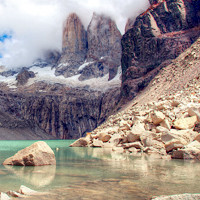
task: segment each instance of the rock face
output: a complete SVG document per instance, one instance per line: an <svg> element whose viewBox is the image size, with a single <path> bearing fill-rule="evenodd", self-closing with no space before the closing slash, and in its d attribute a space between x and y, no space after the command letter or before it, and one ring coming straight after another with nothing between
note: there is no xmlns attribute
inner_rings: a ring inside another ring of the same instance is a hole
<svg viewBox="0 0 200 200"><path fill-rule="evenodd" d="M56 74L58 75L62 74L66 77L70 77L76 75L78 71L78 69L84 62L86 58L87 48L87 34L81 21L78 16L74 13L70 14L65 23L63 33L62 55L59 63L60 63L56 69Z"/></svg>
<svg viewBox="0 0 200 200"><path fill-rule="evenodd" d="M149 9L142 14L138 16L134 24L129 19L126 29L127 31L122 39L122 96L129 99L135 97L138 92L145 87L146 87L149 82L158 72L162 68L167 65L178 56L196 40L200 34L200 30L199 26L200 22L199 18L198 9L200 4L200 0L194 1L183 1L177 0L173 1L169 0L163 1L155 1L153 0Z"/></svg>
<svg viewBox="0 0 200 200"><path fill-rule="evenodd" d="M108 73L109 73L109 77L110 79L114 78L117 72L118 67L121 65L121 35L114 21L110 18L103 15L97 15L95 12L89 25L87 30L88 38L88 46L87 61L93 63L92 65L94 69L93 69L92 73L91 73L86 76L92 77L90 78L97 76L95 77L103 76ZM88 68L88 73L90 67L89 65L85 68ZM98 71L100 75L95 75ZM80 77L81 79L85 79L84 77Z"/></svg>
<svg viewBox="0 0 200 200"><path fill-rule="evenodd" d="M45 142L41 141L39 141L24 149L18 152L13 156L7 159L3 162L3 165L8 165L27 166L34 166L51 165L55 165L56 163L54 152L52 150Z"/></svg>
<svg viewBox="0 0 200 200"><path fill-rule="evenodd" d="M73 13L67 19L63 33L63 50L61 58L56 69L56 76L61 74L67 77L71 77L71 76L79 74L79 80L83 81L87 79L102 77L109 73L109 79L114 78L117 73L118 68L121 64L121 35L114 21L113 22L110 18L103 15L98 15L94 13L91 21L86 31L80 20L77 15Z"/></svg>
<svg viewBox="0 0 200 200"><path fill-rule="evenodd" d="M16 78L17 82L17 84L18 86L23 85L24 85L28 82L29 78L34 78L35 76L34 72L30 71L29 71L26 69L22 69L22 71L18 74Z"/></svg>
<svg viewBox="0 0 200 200"><path fill-rule="evenodd" d="M7 134L2 139L7 139L8 136L12 140L13 131L17 129L19 133L16 139L34 139L51 139L55 138L66 139L76 139L83 136L86 132L90 132L105 120L112 112L119 100L120 92L118 87L105 93L97 91L90 91L82 89L71 89L63 85L54 85L43 83L39 83L21 90L20 88L14 92L9 90L7 91L1 91L0 96L0 110L13 118L12 120L5 121L6 119L0 117L0 121L2 124L2 131L7 129L12 130L11 135ZM26 133L28 127L32 127L35 137L31 138L29 134L30 130ZM24 136L20 138L20 129ZM42 131L48 133L46 134L40 134ZM49 137L42 137L42 136L49 134Z"/></svg>

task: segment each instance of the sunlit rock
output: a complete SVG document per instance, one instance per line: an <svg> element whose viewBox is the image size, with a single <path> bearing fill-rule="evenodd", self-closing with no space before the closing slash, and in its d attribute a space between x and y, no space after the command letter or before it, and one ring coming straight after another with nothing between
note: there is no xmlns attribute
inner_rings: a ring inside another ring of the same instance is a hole
<svg viewBox="0 0 200 200"><path fill-rule="evenodd" d="M56 161L54 153L52 149L43 141L39 141L24 149L19 151L13 156L7 159L3 162L3 165L8 165L27 166L34 166L51 165L55 165L56 163Z"/></svg>

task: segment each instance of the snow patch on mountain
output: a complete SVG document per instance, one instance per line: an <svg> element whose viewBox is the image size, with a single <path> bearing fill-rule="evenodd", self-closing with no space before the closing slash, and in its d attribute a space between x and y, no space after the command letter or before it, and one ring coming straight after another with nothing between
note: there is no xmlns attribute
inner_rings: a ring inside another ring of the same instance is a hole
<svg viewBox="0 0 200 200"><path fill-rule="evenodd" d="M34 67L30 68L30 71L32 71L36 74L35 78L30 78L27 84L30 85L37 82L42 81L47 82L51 84L57 83L64 84L69 87L75 88L80 87L85 87L89 89L100 91L105 91L111 88L116 87L120 87L121 85L121 67L119 67L118 72L115 78L110 81L108 81L109 77L109 74L108 74L103 77L99 78L95 78L83 81L81 81L79 80L80 74L67 78L61 75L59 76L55 76L55 68L52 69L49 65L49 67L42 68L38 67ZM88 63L84 63L87 64L88 66Z"/></svg>

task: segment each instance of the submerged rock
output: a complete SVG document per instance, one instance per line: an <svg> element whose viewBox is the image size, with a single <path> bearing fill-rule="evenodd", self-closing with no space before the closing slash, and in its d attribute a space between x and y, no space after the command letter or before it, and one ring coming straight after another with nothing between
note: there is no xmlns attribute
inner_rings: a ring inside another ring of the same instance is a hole
<svg viewBox="0 0 200 200"><path fill-rule="evenodd" d="M181 195L175 195L165 196L155 197L151 199L153 200L186 200L184 199L193 200L200 199L200 194L179 194Z"/></svg>
<svg viewBox="0 0 200 200"><path fill-rule="evenodd" d="M34 166L51 165L55 165L56 163L56 161L55 156L53 151L45 142L41 141L39 141L24 149L19 151L13 156L7 159L3 162L3 165L8 165L27 166Z"/></svg>
<svg viewBox="0 0 200 200"><path fill-rule="evenodd" d="M33 195L38 194L38 192L27 187L23 185L21 185L19 191L20 194L27 195Z"/></svg>
<svg viewBox="0 0 200 200"><path fill-rule="evenodd" d="M0 200L11 200L11 198L6 194L2 192L0 194Z"/></svg>

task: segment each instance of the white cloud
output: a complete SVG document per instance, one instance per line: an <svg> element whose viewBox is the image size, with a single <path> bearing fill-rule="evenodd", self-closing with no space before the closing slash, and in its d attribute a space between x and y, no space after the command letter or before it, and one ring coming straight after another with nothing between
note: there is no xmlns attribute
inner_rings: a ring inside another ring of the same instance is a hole
<svg viewBox="0 0 200 200"><path fill-rule="evenodd" d="M12 40L5 40L5 42L0 44L0 54L3 54L3 58L0 60L0 64L4 64L8 67L16 67L30 64L46 50L53 49L61 50L62 30L63 22L70 12L75 12L80 16L86 28L90 21L93 12L102 13L111 16L116 22L121 32L123 33L125 24L128 17L136 16L137 15L148 7L148 0L71 0L22 0L18 1L14 0L0 0L0 35L6 32L12 32Z"/></svg>

